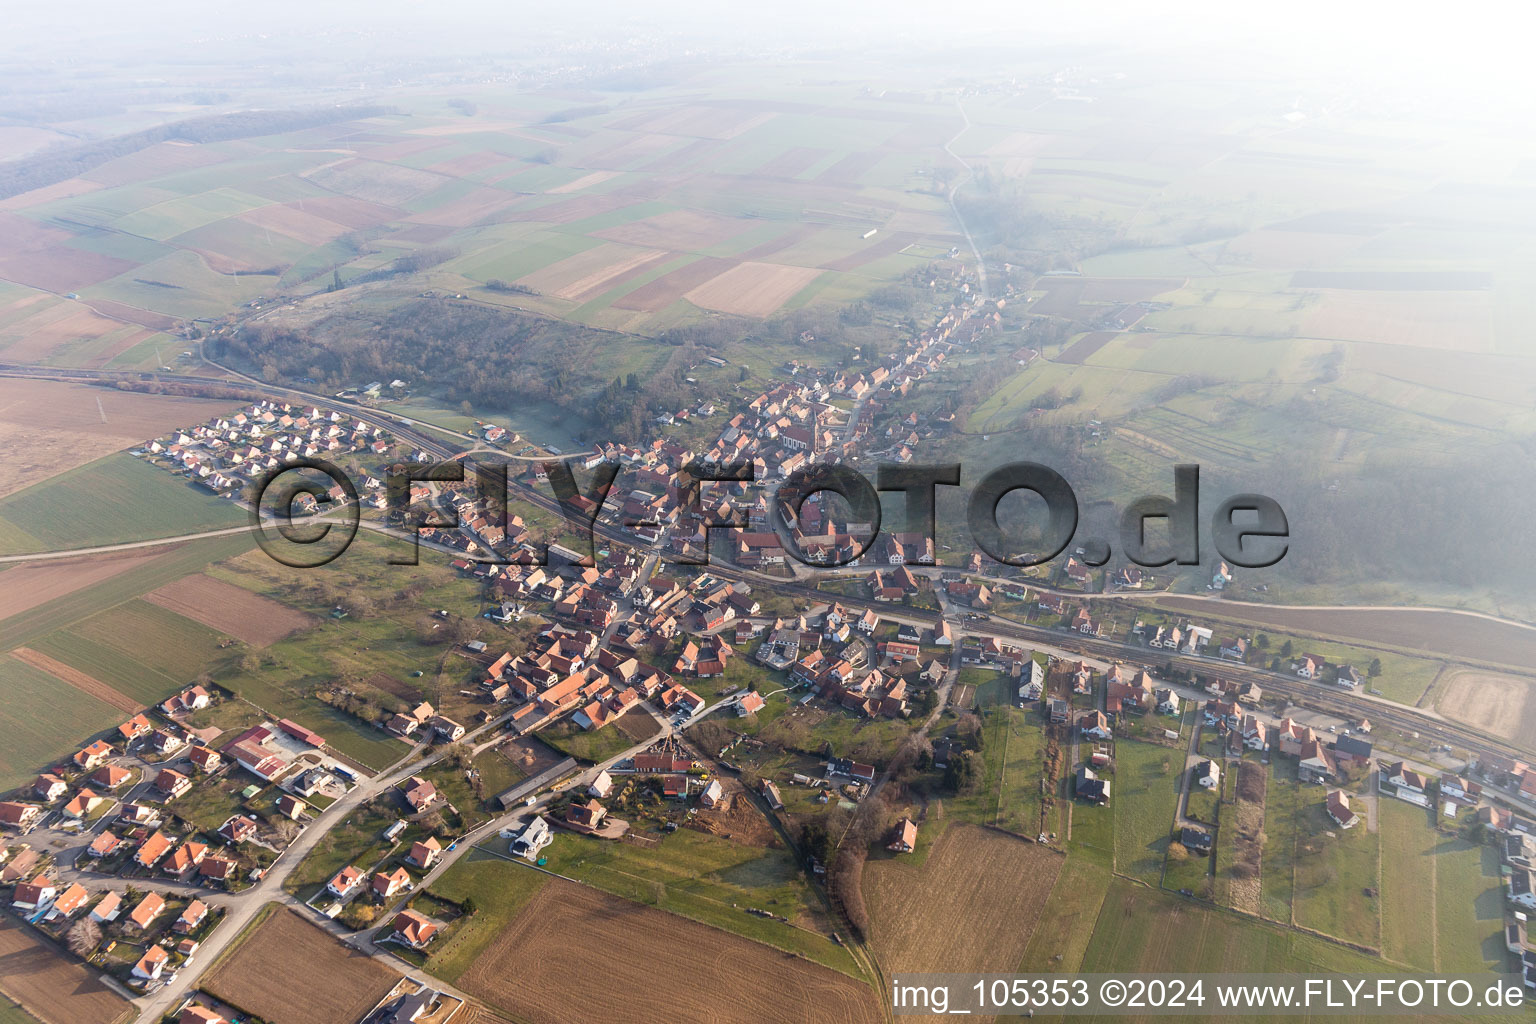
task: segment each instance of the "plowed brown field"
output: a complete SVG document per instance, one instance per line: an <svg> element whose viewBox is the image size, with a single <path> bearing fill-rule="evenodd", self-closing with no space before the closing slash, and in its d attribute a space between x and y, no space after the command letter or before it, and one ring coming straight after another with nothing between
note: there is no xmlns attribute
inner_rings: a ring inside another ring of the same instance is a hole
<svg viewBox="0 0 1536 1024"><path fill-rule="evenodd" d="M533 1024L585 1024L590 1021L626 1021L635 1024L674 1024L679 1021L708 1021L712 1024L758 1024L765 1021L793 1021L805 1024L872 1024L882 1018L875 992L850 977L749 940L667 913L556 879L545 886L459 980L460 988ZM600 984L573 985L573 950L628 951L603 958Z"/></svg>

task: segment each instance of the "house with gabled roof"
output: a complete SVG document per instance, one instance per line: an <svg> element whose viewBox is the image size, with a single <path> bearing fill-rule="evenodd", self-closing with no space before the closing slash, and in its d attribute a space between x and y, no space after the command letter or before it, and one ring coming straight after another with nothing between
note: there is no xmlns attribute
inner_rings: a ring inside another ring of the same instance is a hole
<svg viewBox="0 0 1536 1024"><path fill-rule="evenodd" d="M373 876L371 887L373 894L380 899L389 899L401 892L410 888L413 884L411 877L403 867L398 867L389 872L380 871Z"/></svg>
<svg viewBox="0 0 1536 1024"><path fill-rule="evenodd" d="M122 845L123 841L110 831L101 831L87 847L87 855L99 858L109 856L117 851Z"/></svg>
<svg viewBox="0 0 1536 1024"><path fill-rule="evenodd" d="M397 915L392 924L392 940L418 950L425 948L439 931L439 925L421 914L408 909Z"/></svg>
<svg viewBox="0 0 1536 1024"><path fill-rule="evenodd" d="M1349 796L1341 790L1335 789L1327 794L1325 804L1328 815L1340 828L1346 829L1351 828L1358 823L1358 816L1351 809Z"/></svg>
<svg viewBox="0 0 1536 1024"><path fill-rule="evenodd" d="M0 824L20 831L24 831L34 826L40 818L42 813L42 808L37 805L13 801L2 801L0 805Z"/></svg>
<svg viewBox="0 0 1536 1024"><path fill-rule="evenodd" d="M150 927L165 909L165 900L160 894L149 891L129 913L125 926L142 931Z"/></svg>
<svg viewBox="0 0 1536 1024"><path fill-rule="evenodd" d="M363 872L354 866L349 865L342 868L327 884L327 890L337 897L344 899L353 894L363 882L364 876Z"/></svg>
<svg viewBox="0 0 1536 1024"><path fill-rule="evenodd" d="M96 740L87 745L75 754L73 759L76 765L84 770L90 770L101 766L108 757L112 756L114 748L103 740Z"/></svg>
<svg viewBox="0 0 1536 1024"><path fill-rule="evenodd" d="M169 954L166 949L158 945L150 945L140 959L136 962L131 971L133 977L146 981L158 980L169 960Z"/></svg>

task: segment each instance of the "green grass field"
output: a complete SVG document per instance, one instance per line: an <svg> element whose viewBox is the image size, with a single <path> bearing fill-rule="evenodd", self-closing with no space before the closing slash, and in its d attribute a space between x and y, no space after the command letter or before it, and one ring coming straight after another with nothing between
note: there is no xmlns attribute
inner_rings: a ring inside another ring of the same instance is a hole
<svg viewBox="0 0 1536 1024"><path fill-rule="evenodd" d="M821 932L744 913L744 907L756 907L791 919L819 919L823 911L792 857L785 850L749 847L684 827L650 847L561 835L546 852L549 869L619 896L676 913L809 958L846 974L859 975L850 955Z"/></svg>
<svg viewBox="0 0 1536 1024"><path fill-rule="evenodd" d="M1080 856L1075 851L1070 853L1036 924L1020 968L1023 972L1056 972L1070 974L1079 970L1098 922L1100 911L1112 880L1112 872L1094 860Z"/></svg>
<svg viewBox="0 0 1536 1024"><path fill-rule="evenodd" d="M96 678L140 702L151 705L184 687L219 658L219 633L147 601L133 599L47 637L36 645L37 649Z"/></svg>
<svg viewBox="0 0 1536 1024"><path fill-rule="evenodd" d="M1385 973L1382 961L1313 937L1198 904L1174 895L1144 888L1121 878L1112 882L1082 964L1084 972L1242 972L1265 973L1312 972L1319 969L1366 974Z"/></svg>
<svg viewBox="0 0 1536 1024"><path fill-rule="evenodd" d="M7 695L0 712L0 789L10 789L30 779L44 767L72 753L92 735L115 726L127 717L122 712L11 656L0 656L0 689Z"/></svg>
<svg viewBox="0 0 1536 1024"><path fill-rule="evenodd" d="M0 542L5 544L4 554L95 546L171 536L240 525L247 521L245 511L131 455L118 453L79 467L0 500ZM19 547L2 532L8 528L22 531L27 539Z"/></svg>
<svg viewBox="0 0 1536 1024"><path fill-rule="evenodd" d="M1323 802L1326 790L1322 787L1305 787L1295 848L1295 917L1298 924L1349 941L1376 948L1381 944L1378 899L1365 894L1366 889L1377 889L1379 882L1379 846L1377 834L1367 832L1361 807L1362 820L1352 829L1339 829L1326 814Z"/></svg>
<svg viewBox="0 0 1536 1024"><path fill-rule="evenodd" d="M432 894L457 902L471 897L478 912L457 930L446 943L434 949L428 962L429 972L454 984L494 939L517 915L548 881L548 876L478 851L473 851L457 863L431 886Z"/></svg>
<svg viewBox="0 0 1536 1024"><path fill-rule="evenodd" d="M1424 882L1435 877L1435 849L1440 838L1429 825L1430 811L1384 795L1379 798L1381 861L1381 926L1383 955L1397 961L1428 970L1435 969L1436 931L1425 924Z"/></svg>
<svg viewBox="0 0 1536 1024"><path fill-rule="evenodd" d="M1116 763L1113 781L1111 805L1114 811L1114 863L1116 871L1139 879L1154 886L1159 883L1176 807L1180 768L1184 758L1184 750L1130 740L1120 740L1116 745Z"/></svg>

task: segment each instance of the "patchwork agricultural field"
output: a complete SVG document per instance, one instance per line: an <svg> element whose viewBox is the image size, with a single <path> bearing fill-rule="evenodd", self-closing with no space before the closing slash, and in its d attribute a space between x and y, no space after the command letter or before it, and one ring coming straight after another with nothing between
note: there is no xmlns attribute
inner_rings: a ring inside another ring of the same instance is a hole
<svg viewBox="0 0 1536 1024"><path fill-rule="evenodd" d="M556 879L550 879L459 978L461 989L532 1024L574 1024L594 1019L709 1019L727 1024L783 1017L819 1024L854 1024L881 1020L878 998L865 984L820 966L678 916ZM604 985L587 989L580 1000L569 997L569 948L633 948L637 939L658 955L615 957L604 966Z"/></svg>
<svg viewBox="0 0 1536 1024"><path fill-rule="evenodd" d="M728 84L706 105L690 89L647 89L638 100L573 108L551 124L549 99L496 92L471 116L437 99L415 98L398 112L228 143L156 145L110 161L79 177L5 200L0 279L14 289L14 317L31 323L8 340L5 294L0 294L0 356L99 366L142 344L155 332L141 322L147 313L178 322L196 316L217 316L278 288L312 292L333 278L352 282L418 250L453 254L428 274L430 284L499 304L516 303L596 325L648 332L720 311L758 318L815 298L805 287L821 274L836 275L841 295L865 293L926 260L905 253L912 242L943 253L960 240L939 192L923 176L928 166L948 160L940 147L959 119L943 101L893 105L834 84L813 90L754 77ZM517 282L524 291L512 296L484 287L491 281ZM81 303L57 303L64 293L79 294Z"/></svg>

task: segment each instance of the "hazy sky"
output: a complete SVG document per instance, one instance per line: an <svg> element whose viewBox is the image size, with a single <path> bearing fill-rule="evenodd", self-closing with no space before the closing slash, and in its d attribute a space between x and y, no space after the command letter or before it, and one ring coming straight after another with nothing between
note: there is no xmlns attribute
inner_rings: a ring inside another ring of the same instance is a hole
<svg viewBox="0 0 1536 1024"><path fill-rule="evenodd" d="M1178 65L1205 55L1223 63L1246 50L1274 69L1373 78L1403 92L1454 93L1482 103L1525 93L1525 33L1505 20L1509 5L1400 3L1377 0L1313 0L1260 6L1221 0L1179 0L1153 5L1140 0L1089 0L1079 3L977 0L962 4L937 4L924 0L781 0L761 5L675 0L642 3L589 0L569 5L494 0L275 0L230 6L198 0L81 0L63 7L25 0L7 5L5 32L0 33L0 61L67 65L108 59L125 69L162 60L206 57L259 63L285 59L379 60L532 55L554 45L564 54L589 46L607 53L632 42L653 55L661 42L685 52L714 51L867 52L904 48L938 55L948 48L976 44L1027 49L1066 42L1178 51Z"/></svg>

